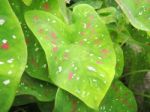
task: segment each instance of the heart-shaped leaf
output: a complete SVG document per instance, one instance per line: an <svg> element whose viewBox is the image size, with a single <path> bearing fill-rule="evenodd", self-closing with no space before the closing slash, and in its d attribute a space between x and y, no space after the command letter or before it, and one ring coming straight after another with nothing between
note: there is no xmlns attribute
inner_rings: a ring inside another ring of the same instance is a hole
<svg viewBox="0 0 150 112"><path fill-rule="evenodd" d="M46 12L42 11L30 11L26 13L25 18L28 25L39 41L45 52L48 64L49 72L49 76L53 83L62 88L81 99L85 103L91 108L98 109L100 103L108 89L114 76L115 70L115 66L116 62L115 55L112 43L107 30L106 27L92 7L88 5L79 5L74 8L73 13L73 24L69 25L64 23L56 17ZM35 15L40 19L34 20Z"/></svg>
<svg viewBox="0 0 150 112"><path fill-rule="evenodd" d="M119 5L125 14L128 18L132 25L138 29L144 30L146 31L150 31L150 1L148 0L115 0Z"/></svg>
<svg viewBox="0 0 150 112"><path fill-rule="evenodd" d="M53 86L46 82L42 81L32 78L26 74L25 73L22 77L19 87L17 91L17 95L29 95L34 96L37 100L42 101L52 101L54 99L56 91L56 87Z"/></svg>
<svg viewBox="0 0 150 112"><path fill-rule="evenodd" d="M27 51L24 38L23 33L21 29L20 24L13 12L7 0L3 0L3 2L4 3L0 4L0 100L0 111L3 112L7 112L11 105L13 101L16 91L18 85L22 74L24 70L26 63L27 55Z"/></svg>

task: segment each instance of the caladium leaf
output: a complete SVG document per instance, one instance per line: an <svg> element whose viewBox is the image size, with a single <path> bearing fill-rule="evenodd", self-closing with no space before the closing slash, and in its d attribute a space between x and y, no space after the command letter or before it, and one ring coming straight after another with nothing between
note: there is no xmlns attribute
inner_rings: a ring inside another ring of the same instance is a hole
<svg viewBox="0 0 150 112"><path fill-rule="evenodd" d="M25 5L30 6L32 2L32 0L21 0L23 1Z"/></svg>
<svg viewBox="0 0 150 112"><path fill-rule="evenodd" d="M27 54L26 46L22 30L21 29L19 22L13 12L7 0L3 0L3 2L4 3L0 4L0 100L0 111L5 112L7 112L11 105L13 101L16 91L18 85L23 72L26 64Z"/></svg>
<svg viewBox="0 0 150 112"><path fill-rule="evenodd" d="M116 70L115 77L116 79L120 78L121 74L122 76L124 65L124 58L123 51L119 44L114 44L114 46L116 54L116 62L117 60L116 66Z"/></svg>
<svg viewBox="0 0 150 112"><path fill-rule="evenodd" d="M101 105L100 104L100 108L99 112L121 112L119 111L124 112L137 112L137 106L136 101L132 92L125 86L124 85L123 83L119 81L114 81L116 82L113 82L109 90L104 98L104 99Z"/></svg>
<svg viewBox="0 0 150 112"><path fill-rule="evenodd" d="M100 106L98 111L93 110L89 108L83 103L78 99L67 92L63 91L62 89L58 89L56 96L55 103L54 112L87 112L120 112L120 109L123 112L136 112L137 110L137 106L136 101L133 94L122 82L118 81L114 81L109 89Z"/></svg>
<svg viewBox="0 0 150 112"><path fill-rule="evenodd" d="M50 84L46 82L42 81L32 78L26 74L25 73L22 77L21 81L19 85L19 87L17 91L17 95L29 95L34 96L37 100L42 101L51 101L55 98L56 88L57 87L55 87Z"/></svg>
<svg viewBox="0 0 150 112"><path fill-rule="evenodd" d="M25 14L25 18L28 25L39 41L45 52L48 64L49 72L49 76L52 82L61 88L62 88L74 95L80 99L91 108L98 109L100 103L108 89L114 76L115 72L115 66L116 62L114 49L106 27L92 7L88 5L79 5L74 8L73 13L73 24L69 25L66 24L56 17L46 12L42 11L30 11ZM36 15L39 19L35 21L34 18Z"/></svg>
<svg viewBox="0 0 150 112"><path fill-rule="evenodd" d="M10 0L10 2L13 8L20 20L22 24L21 23L26 39L26 41L28 49L28 61L26 69L26 71L29 75L33 77L41 80L50 82L48 78L48 74L47 63L45 57L45 53L44 53L42 48L37 40L32 33L27 27L27 26L24 21L24 12L28 11L26 10L37 9L44 10L58 16L58 17L62 18L60 5L58 1L58 0L49 0L48 1L42 0L33 0L33 4L32 2L31 6L27 7L20 1L12 1ZM34 19L38 19L36 16ZM61 0L59 0L59 1L63 1ZM64 4L62 2L60 3Z"/></svg>
<svg viewBox="0 0 150 112"><path fill-rule="evenodd" d="M96 111L89 108L82 102L77 98L73 96L67 92L61 89L58 89L56 95L55 101L54 112L98 112L98 110Z"/></svg>
<svg viewBox="0 0 150 112"><path fill-rule="evenodd" d="M149 0L115 0L119 5L125 14L128 18L132 25L138 29L144 30L146 31L150 31L150 4Z"/></svg>

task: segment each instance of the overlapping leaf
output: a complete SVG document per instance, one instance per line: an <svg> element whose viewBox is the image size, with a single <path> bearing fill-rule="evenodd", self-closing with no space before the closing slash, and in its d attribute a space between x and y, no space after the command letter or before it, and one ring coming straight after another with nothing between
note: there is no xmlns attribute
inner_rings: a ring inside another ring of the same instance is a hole
<svg viewBox="0 0 150 112"><path fill-rule="evenodd" d="M27 52L24 38L23 33L21 29L19 22L13 12L7 0L3 0L3 2L4 3L0 4L0 112L7 112L11 105L13 101L16 91L18 85L23 72L26 64L27 54Z"/></svg>
<svg viewBox="0 0 150 112"><path fill-rule="evenodd" d="M22 24L21 24L26 38L26 42L28 49L28 62L26 67L26 71L29 75L33 77L44 81L48 81L49 83L48 74L47 63L45 58L45 54L42 49L41 46L37 40L32 33L33 32L30 32L24 20L24 14L27 10L36 9L43 10L51 13L56 15L61 18L62 18L61 11L59 5L62 5L58 3L58 0L48 0L49 1L41 0L33 0L33 3L29 6L28 7L21 3L23 2L19 1L12 1L10 0L10 2L14 10ZM34 19L38 19L36 16ZM27 1L28 3L28 0ZM59 0L60 1L62 0Z"/></svg>
<svg viewBox="0 0 150 112"><path fill-rule="evenodd" d="M49 76L53 83L69 92L74 95L80 99L90 107L96 109L97 109L100 103L108 89L114 76L115 60L115 55L110 37L105 26L92 7L85 5L79 5L74 8L73 15L73 24L68 26L68 25L64 23L56 17L48 13L41 11L31 11L26 13L25 17L27 23L29 27L33 32L41 44L45 52L48 63L49 69ZM34 17L38 17L38 20L34 20Z"/></svg>
<svg viewBox="0 0 150 112"><path fill-rule="evenodd" d="M26 74L25 73L22 77L22 79L19 85L19 87L17 91L17 95L29 95L34 96L37 100L42 101L50 101L54 100L56 91L56 87L53 86L46 82L42 81L32 78Z"/></svg>
<svg viewBox="0 0 150 112"><path fill-rule="evenodd" d="M55 103L54 112L121 112L135 112L137 111L137 107L135 99L133 94L123 83L119 81L114 81L116 82L113 82L107 93L102 102L100 106L98 111L93 110L89 108L82 102L78 99L67 92L63 91L62 89L58 89L56 96Z"/></svg>
<svg viewBox="0 0 150 112"><path fill-rule="evenodd" d="M150 31L150 1L148 0L115 0L119 5L125 14L128 18L132 25L138 29L144 30L146 31Z"/></svg>
<svg viewBox="0 0 150 112"><path fill-rule="evenodd" d="M136 101L132 92L125 86L124 85L123 83L119 81L114 81L116 82L113 82L111 87L107 93L100 107L100 108L99 112L111 112L109 111L114 112L137 112L137 108Z"/></svg>

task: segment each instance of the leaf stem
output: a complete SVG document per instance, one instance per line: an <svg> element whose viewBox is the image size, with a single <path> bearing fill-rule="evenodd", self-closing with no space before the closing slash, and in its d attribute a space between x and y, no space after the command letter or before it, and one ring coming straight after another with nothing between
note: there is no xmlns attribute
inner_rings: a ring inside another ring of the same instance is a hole
<svg viewBox="0 0 150 112"><path fill-rule="evenodd" d="M127 73L121 77L125 77L128 76L132 74L145 72L150 72L150 69L144 69L142 70L134 71Z"/></svg>

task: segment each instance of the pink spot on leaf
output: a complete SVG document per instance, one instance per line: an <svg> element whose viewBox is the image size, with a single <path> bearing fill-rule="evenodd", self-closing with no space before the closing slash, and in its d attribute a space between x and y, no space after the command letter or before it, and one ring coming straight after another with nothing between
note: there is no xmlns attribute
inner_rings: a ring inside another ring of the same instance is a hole
<svg viewBox="0 0 150 112"><path fill-rule="evenodd" d="M43 4L43 6L44 10L48 11L50 8L48 3L49 2Z"/></svg>
<svg viewBox="0 0 150 112"><path fill-rule="evenodd" d="M104 54L108 54L110 52L106 49L103 49L102 52Z"/></svg>
<svg viewBox="0 0 150 112"><path fill-rule="evenodd" d="M68 76L68 80L71 80L73 77L73 73L71 71Z"/></svg>
<svg viewBox="0 0 150 112"><path fill-rule="evenodd" d="M1 47L1 48L6 50L9 49L9 44L7 43L3 43Z"/></svg>
<svg viewBox="0 0 150 112"><path fill-rule="evenodd" d="M57 39L56 33L52 32L51 35L53 39Z"/></svg>
<svg viewBox="0 0 150 112"><path fill-rule="evenodd" d="M58 47L54 47L52 50L54 51L52 52L57 52L58 51Z"/></svg>
<svg viewBox="0 0 150 112"><path fill-rule="evenodd" d="M36 22L37 20L38 22L39 18L38 16L34 16L33 18Z"/></svg>

